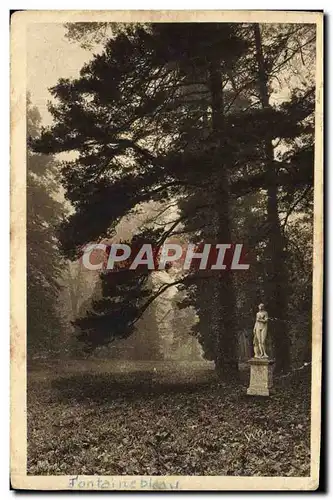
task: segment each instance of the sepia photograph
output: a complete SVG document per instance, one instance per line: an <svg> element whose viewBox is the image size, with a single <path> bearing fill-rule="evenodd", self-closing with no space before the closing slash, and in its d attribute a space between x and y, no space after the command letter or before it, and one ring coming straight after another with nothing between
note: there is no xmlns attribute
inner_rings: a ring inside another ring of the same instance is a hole
<svg viewBox="0 0 333 500"><path fill-rule="evenodd" d="M11 18L11 319L11 481L13 489L40 490L164 490L315 490L319 485L323 268L323 20L322 12L237 11L17 11Z"/></svg>

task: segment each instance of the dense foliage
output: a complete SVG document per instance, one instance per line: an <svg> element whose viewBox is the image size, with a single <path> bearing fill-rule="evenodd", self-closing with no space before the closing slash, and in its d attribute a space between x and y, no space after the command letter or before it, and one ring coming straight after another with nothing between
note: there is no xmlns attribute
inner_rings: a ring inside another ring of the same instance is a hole
<svg viewBox="0 0 333 500"><path fill-rule="evenodd" d="M255 25L207 23L124 25L105 45L104 50L83 67L79 79L61 80L51 91L56 103L49 106L55 123L32 142L35 150L45 154L74 151L76 158L63 162L62 181L66 197L74 210L61 226L62 247L67 257L77 258L86 243L112 237L119 220L136 210L139 204L151 200L164 204L177 202L179 216L170 224L135 235L136 243L149 241L158 246L178 232L189 241L209 241L223 243L246 241L249 250L250 272L241 276L229 272L219 276L186 274L178 280L180 289L188 293L184 304L194 306L199 316L195 331L209 358L213 358L220 373L229 378L235 374L237 363L237 334L241 322L253 316L257 302L264 300L273 319L272 330L278 369L288 368L290 361L290 338L289 317L295 318L295 310L303 309L306 316L310 313L309 288L304 289L303 297L288 304L288 296L300 294L295 279L300 264L294 246L294 227L310 245L313 173L313 119L314 105L313 60L314 28L310 25ZM92 347L132 333L137 320L149 304L171 285L163 285L156 292L147 285L148 273L141 270L136 273L103 273L103 299L95 301L92 311L79 322L82 340ZM287 85L289 92L285 96L280 88Z"/></svg>

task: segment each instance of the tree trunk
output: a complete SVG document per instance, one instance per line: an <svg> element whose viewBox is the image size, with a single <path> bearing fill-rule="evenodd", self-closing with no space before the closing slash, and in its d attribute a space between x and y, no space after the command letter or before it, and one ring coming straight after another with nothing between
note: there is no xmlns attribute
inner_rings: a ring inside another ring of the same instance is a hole
<svg viewBox="0 0 333 500"><path fill-rule="evenodd" d="M216 145L215 154L213 160L216 166L217 178L216 208L217 222L216 233L217 243L231 243L231 230L229 208L230 200L227 165L223 163L223 159L222 140L224 127L223 106L223 93L220 61L215 59L210 62L209 71L210 88L211 92L212 120L213 137ZM221 271L216 278L217 291L216 298L219 312L217 330L216 357L215 362L216 368L220 376L225 380L235 380L238 371L237 354L237 341L234 322L236 306L232 276L230 271Z"/></svg>
<svg viewBox="0 0 333 500"><path fill-rule="evenodd" d="M267 253L266 257L267 265L267 276L265 289L266 303L268 313L271 318L277 318L269 322L269 332L272 335L276 360L276 370L283 371L289 368L290 364L290 344L287 329L286 317L287 291L287 278L284 257L284 239L282 234L278 211L278 189L277 174L274 159L274 149L271 139L265 139L264 143L265 165L268 183L269 187L267 191L267 208L268 236ZM258 67L258 77L260 100L263 109L270 109L269 100L268 83L268 79L265 68L265 64L262 47L260 28L258 24L254 24L254 35L256 51L256 59Z"/></svg>

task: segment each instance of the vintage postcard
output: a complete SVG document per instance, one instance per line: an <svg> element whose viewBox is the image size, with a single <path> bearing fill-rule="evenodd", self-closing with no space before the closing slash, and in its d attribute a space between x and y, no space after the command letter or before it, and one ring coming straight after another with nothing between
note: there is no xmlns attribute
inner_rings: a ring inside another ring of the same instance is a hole
<svg viewBox="0 0 333 500"><path fill-rule="evenodd" d="M11 18L11 325L11 482L13 489L40 490L188 491L192 490L317 490L320 472L322 309L323 277L323 13L270 11L19 11Z"/></svg>

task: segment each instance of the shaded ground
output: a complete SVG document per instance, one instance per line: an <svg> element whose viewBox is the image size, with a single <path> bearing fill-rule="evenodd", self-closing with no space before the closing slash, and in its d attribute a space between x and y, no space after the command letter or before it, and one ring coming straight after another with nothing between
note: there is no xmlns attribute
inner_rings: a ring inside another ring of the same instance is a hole
<svg viewBox="0 0 333 500"><path fill-rule="evenodd" d="M219 475L308 476L310 472L310 382L309 371L305 369L294 375L276 381L276 393L269 398L250 397L245 395L246 380L232 387L220 384L212 368L203 362L189 365L143 363L125 365L109 361L87 364L84 360L59 371L49 364L28 374L28 474L105 475Z"/></svg>

